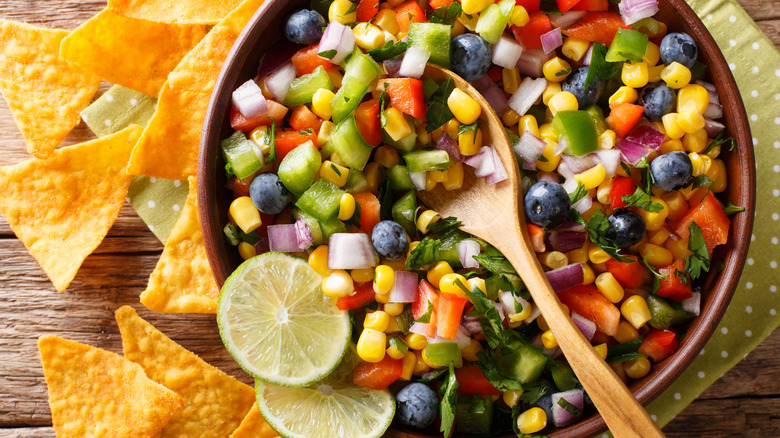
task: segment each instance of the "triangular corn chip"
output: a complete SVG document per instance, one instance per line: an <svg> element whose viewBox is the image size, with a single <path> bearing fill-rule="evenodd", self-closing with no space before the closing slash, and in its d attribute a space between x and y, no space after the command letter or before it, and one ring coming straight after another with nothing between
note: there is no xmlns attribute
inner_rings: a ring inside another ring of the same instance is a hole
<svg viewBox="0 0 780 438"><path fill-rule="evenodd" d="M262 416L256 403L252 407L252 408L243 420L240 425L230 436L230 438L278 438L279 436L268 424Z"/></svg>
<svg viewBox="0 0 780 438"><path fill-rule="evenodd" d="M68 35L66 30L45 29L14 21L0 20L0 91L5 99L24 138L29 153L42 158L48 156L80 121L80 112L89 105L102 79L59 57L60 41Z"/></svg>
<svg viewBox="0 0 780 438"><path fill-rule="evenodd" d="M210 96L226 57L236 39L248 21L264 0L247 0L212 29L209 33L191 52L186 55L170 75L159 96L158 109L143 134L132 154L127 173L182 180L196 174L201 133Z"/></svg>
<svg viewBox="0 0 780 438"><path fill-rule="evenodd" d="M241 0L108 0L108 8L116 13L124 16L169 23L204 24L216 24L240 4Z"/></svg>
<svg viewBox="0 0 780 438"><path fill-rule="evenodd" d="M167 313L216 313L217 299L219 295L219 289L215 282L207 257L198 215L196 178L190 176L188 197L180 215L167 241L163 252L155 269L150 276L147 288L140 296L140 301L150 310Z"/></svg>
<svg viewBox="0 0 780 438"><path fill-rule="evenodd" d="M99 75L108 81L140 92L152 96L157 97L168 75L185 55L206 35L205 25L179 25L155 22L116 15L109 10L104 10L83 24L63 40L60 47L60 56L95 74Z"/></svg>
<svg viewBox="0 0 780 438"><path fill-rule="evenodd" d="M183 407L160 433L160 438L173 437L226 437L236 429L255 402L254 388L240 382L208 364L193 353L181 347L137 315L134 309L128 306L123 306L116 311L116 317L122 337L124 354L126 358L139 364L151 379L178 393L184 401Z"/></svg>
<svg viewBox="0 0 780 438"><path fill-rule="evenodd" d="M139 365L111 352L46 334L39 339L38 345L49 394L49 404L57 437L102 437L106 436L153 437L165 426L182 406L182 399L176 393L149 379Z"/></svg>
<svg viewBox="0 0 780 438"><path fill-rule="evenodd" d="M100 244L119 214L132 178L123 172L131 151L143 128L133 125L123 130L103 138L56 150L51 157L43 160L33 159L12 166L0 167L0 210L14 232L52 281L58 291L65 290L76 274L83 261Z"/></svg>

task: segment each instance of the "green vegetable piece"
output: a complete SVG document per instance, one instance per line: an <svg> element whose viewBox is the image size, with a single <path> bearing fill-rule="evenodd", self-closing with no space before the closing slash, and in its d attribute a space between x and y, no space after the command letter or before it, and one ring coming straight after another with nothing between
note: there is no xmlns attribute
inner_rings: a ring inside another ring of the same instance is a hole
<svg viewBox="0 0 780 438"><path fill-rule="evenodd" d="M680 305L658 296L654 294L649 294L645 299L651 314L651 319L648 324L658 329L667 329L672 326L682 323L696 316L682 309Z"/></svg>
<svg viewBox="0 0 780 438"><path fill-rule="evenodd" d="M408 39L409 45L419 48L430 54L429 62L439 65L446 68L450 68L450 53L451 27L450 25L425 22L414 22L409 25Z"/></svg>
<svg viewBox="0 0 780 438"><path fill-rule="evenodd" d="M262 167L262 163L254 150L253 143L247 139L243 132L237 131L228 138L220 142L224 160L231 168L236 177L240 179L250 176Z"/></svg>
<svg viewBox="0 0 780 438"><path fill-rule="evenodd" d="M409 44L403 41L395 42L388 40L383 46L370 49L367 52L375 61L380 62L402 56L408 48Z"/></svg>
<svg viewBox="0 0 780 438"><path fill-rule="evenodd" d="M403 154L409 172L419 172L433 170L438 170L443 171L449 169L454 163L450 156L446 151L437 149L420 149Z"/></svg>
<svg viewBox="0 0 780 438"><path fill-rule="evenodd" d="M323 148L328 148L329 151L337 152L340 158L345 164L351 168L362 171L369 159L373 148L364 141L358 130L356 123L355 116L351 114L337 125L328 142Z"/></svg>
<svg viewBox="0 0 780 438"><path fill-rule="evenodd" d="M357 46L346 62L344 76L342 80L342 86L336 93L330 102L330 106L333 120L334 123L339 123L352 113L362 100L368 89L368 84L372 82L382 71L381 67L368 55L363 53Z"/></svg>
<svg viewBox="0 0 780 438"><path fill-rule="evenodd" d="M387 169L387 178L390 183L391 190L402 191L415 190L415 187L408 175L406 166L402 165L396 165Z"/></svg>
<svg viewBox="0 0 780 438"><path fill-rule="evenodd" d="M408 152L412 151L415 147L417 138L417 133L413 131L411 134L398 140L394 140L382 129L382 137L384 143L393 147L401 152Z"/></svg>
<svg viewBox="0 0 780 438"><path fill-rule="evenodd" d="M509 23L513 9L515 5L515 0L501 0L500 2L490 5L480 13L475 30L485 41L492 44L496 44L500 38Z"/></svg>
<svg viewBox="0 0 780 438"><path fill-rule="evenodd" d="M440 432L442 432L444 437L448 437L452 434L452 430L454 425L457 408L458 392L459 383L456 377L453 364L450 363L447 378L443 380L440 390L440 394L442 394L442 399L440 405L440 418L441 416Z"/></svg>
<svg viewBox="0 0 780 438"><path fill-rule="evenodd" d="M454 363L455 367L462 367L462 358L460 349L456 343L452 342L442 342L440 343L429 344L426 348L426 355L432 365L439 366L448 366L451 362Z"/></svg>
<svg viewBox="0 0 780 438"><path fill-rule="evenodd" d="M313 245L318 246L324 242L322 230L318 221L314 218L308 214L304 212L298 208L292 208L292 216L297 220L302 220L306 223L310 230L313 240L314 240Z"/></svg>
<svg viewBox="0 0 780 438"><path fill-rule="evenodd" d="M363 172L355 169L351 169L346 183L342 188L344 190L348 193L354 194L355 193L364 192L369 190L368 182Z"/></svg>
<svg viewBox="0 0 780 438"><path fill-rule="evenodd" d="M426 131L430 133L436 130L454 117L447 104L447 100L454 89L454 84L450 77L443 81L430 96L426 99L428 107L425 118L428 122L426 126ZM426 89L426 96L428 95Z"/></svg>
<svg viewBox="0 0 780 438"><path fill-rule="evenodd" d="M289 191L298 197L314 182L315 175L321 164L321 158L320 153L311 141L307 142L295 148L287 154L279 165L278 171L278 175L282 182Z"/></svg>
<svg viewBox="0 0 780 438"><path fill-rule="evenodd" d="M328 75L323 66L318 66L313 72L294 79L290 85L288 92L285 98L285 105L292 106L310 103L314 94L318 89L323 88L328 90L332 90L333 86Z"/></svg>
<svg viewBox="0 0 780 438"><path fill-rule="evenodd" d="M585 108L584 110L591 118L596 128L598 136L608 129L602 110L598 105L594 104Z"/></svg>
<svg viewBox="0 0 780 438"><path fill-rule="evenodd" d="M490 397L485 397L478 395L472 396L461 396L458 400L456 415L457 420L456 425L456 431L460 434L470 434L483 437L490 436L493 414L493 399Z"/></svg>
<svg viewBox="0 0 780 438"><path fill-rule="evenodd" d="M415 221L416 217L417 203L414 189L409 189L411 190L397 200L393 205L391 214L394 221L401 225L409 236L413 238L417 236L417 230Z"/></svg>
<svg viewBox="0 0 780 438"><path fill-rule="evenodd" d="M562 142L564 138L567 144L566 152L572 155L583 155L598 150L598 135L595 123L588 112L584 111L560 111L556 115L552 122L554 131Z"/></svg>
<svg viewBox="0 0 780 438"><path fill-rule="evenodd" d="M342 233L346 232L346 226L344 222L338 219L335 215L326 221L319 221L319 225L322 233L323 242L327 241L332 234L337 233Z"/></svg>
<svg viewBox="0 0 780 438"><path fill-rule="evenodd" d="M223 227L223 232L226 238L231 246L237 246L240 242L238 236L238 227L234 224L228 222L224 228Z"/></svg>
<svg viewBox="0 0 780 438"><path fill-rule="evenodd" d="M541 349L524 343L518 343L509 354L500 354L498 358L500 363L510 377L518 381L522 384L528 383L538 379L544 370L547 362L547 357L541 351Z"/></svg>
<svg viewBox="0 0 780 438"><path fill-rule="evenodd" d="M570 366L567 363L558 361L550 361L551 365L549 367L555 386L561 391L567 391L575 388L578 382L579 382Z"/></svg>
<svg viewBox="0 0 780 438"><path fill-rule="evenodd" d="M320 178L313 183L299 198L295 205L303 211L321 222L326 222L337 215L341 198L345 192L326 179Z"/></svg>
<svg viewBox="0 0 780 438"><path fill-rule="evenodd" d="M639 31L628 29L619 29L616 34L605 56L606 62L618 62L625 61L638 62L642 60L646 53L649 39L647 35Z"/></svg>

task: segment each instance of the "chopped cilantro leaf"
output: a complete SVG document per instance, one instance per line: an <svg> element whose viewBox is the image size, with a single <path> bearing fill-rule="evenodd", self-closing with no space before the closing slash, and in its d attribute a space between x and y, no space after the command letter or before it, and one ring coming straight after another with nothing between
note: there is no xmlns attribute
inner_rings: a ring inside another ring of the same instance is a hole
<svg viewBox="0 0 780 438"><path fill-rule="evenodd" d="M459 130L457 134L458 138L461 135L466 133L470 131L473 131L473 138L476 143L478 128L479 130L479 122L478 120L473 123L474 124L466 125L461 125L459 126Z"/></svg>
<svg viewBox="0 0 780 438"><path fill-rule="evenodd" d="M588 192L585 188L583 183L579 180L576 190L568 195L572 205L574 204L586 196Z"/></svg>
<svg viewBox="0 0 780 438"><path fill-rule="evenodd" d="M624 195L621 197L622 201L626 203L626 208L634 206L649 212L660 212L665 207L658 202L652 201L650 195L644 191L638 186L632 195Z"/></svg>
<svg viewBox="0 0 780 438"><path fill-rule="evenodd" d="M483 374L494 387L504 392L511 390L516 390L520 391L524 389L522 384L518 381L508 376L495 360L492 353L486 350L482 350L476 353L479 360L477 364Z"/></svg>
<svg viewBox="0 0 780 438"><path fill-rule="evenodd" d="M271 122L271 126L268 130L266 134L266 138L268 139L268 143L265 144L270 144L271 148L270 152L268 156L265 161L265 164L268 164L272 162L276 162L276 158L277 158L275 142L276 131L276 127L275 120L269 117L268 118Z"/></svg>
<svg viewBox="0 0 780 438"><path fill-rule="evenodd" d="M433 23L437 23L449 25L453 25L456 19L461 15L462 9L461 4L454 2L447 6L441 6L437 8L431 13L429 17L429 21Z"/></svg>
<svg viewBox="0 0 780 438"><path fill-rule="evenodd" d="M656 270L653 266L649 264L648 260L644 257L641 258L642 262L650 271L654 276L655 278L665 280L668 278L666 276L662 275L658 272Z"/></svg>
<svg viewBox="0 0 780 438"><path fill-rule="evenodd" d="M564 398L560 398L557 402L557 404L573 416L578 417L582 415L582 411Z"/></svg>
<svg viewBox="0 0 780 438"><path fill-rule="evenodd" d="M609 363L614 363L623 362L645 356L638 351L642 341L642 336L630 341L622 344L618 344L608 347L606 361Z"/></svg>
<svg viewBox="0 0 780 438"><path fill-rule="evenodd" d="M685 271L689 274L692 280L699 278L702 270L708 273L710 265L709 253L700 227L695 222L691 222L689 226L690 235L689 236L688 249L693 253L686 258Z"/></svg>
<svg viewBox="0 0 780 438"><path fill-rule="evenodd" d="M379 62L400 57L404 54L408 47L408 43L403 41L395 42L389 39L383 46L370 49L366 52L376 61Z"/></svg>
<svg viewBox="0 0 780 438"><path fill-rule="evenodd" d="M422 315L418 318L414 320L414 322L425 323L430 323L432 314L434 309L432 304L429 300L428 302L427 311Z"/></svg>
<svg viewBox="0 0 780 438"><path fill-rule="evenodd" d="M337 53L337 50L333 49L329 50L328 50L321 52L320 51L317 55L320 57L327 59L333 59Z"/></svg>
<svg viewBox="0 0 780 438"><path fill-rule="evenodd" d="M447 99L455 87L452 81L449 77L441 84L431 96L427 103L428 107L426 114L426 120L428 120L426 131L430 133L437 129L454 117L447 104Z"/></svg>
<svg viewBox="0 0 780 438"><path fill-rule="evenodd" d="M736 206L731 203L729 203L724 209L724 213L728 216L745 210L745 207L742 207Z"/></svg>
<svg viewBox="0 0 780 438"><path fill-rule="evenodd" d="M609 221L600 209L597 209L585 225L586 231L591 242L603 250L613 258L621 262L629 262L634 260L621 254L620 249L615 243L606 237L606 233L610 225Z"/></svg>
<svg viewBox="0 0 780 438"><path fill-rule="evenodd" d="M451 435L454 424L457 407L457 399L458 395L457 390L460 385L457 380L454 369L454 364L450 362L449 369L449 373L446 379L442 382L443 396L440 405L441 425L440 430L445 438Z"/></svg>
<svg viewBox="0 0 780 438"><path fill-rule="evenodd" d="M594 41L593 46L591 60L587 76L583 84L583 90L595 81L597 77L603 81L607 81L613 78L621 71L622 63L612 62L605 61L605 56L607 52L607 47L600 43Z"/></svg>

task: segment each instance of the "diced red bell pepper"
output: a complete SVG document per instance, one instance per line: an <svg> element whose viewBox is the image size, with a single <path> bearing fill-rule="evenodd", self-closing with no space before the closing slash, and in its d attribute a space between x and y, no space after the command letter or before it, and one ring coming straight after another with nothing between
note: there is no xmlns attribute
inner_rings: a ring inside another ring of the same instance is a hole
<svg viewBox="0 0 780 438"><path fill-rule="evenodd" d="M395 108L418 119L424 119L427 109L425 101L422 80L411 78L386 78L377 82L377 90L385 90L390 97L390 105Z"/></svg>
<svg viewBox="0 0 780 438"><path fill-rule="evenodd" d="M611 44L618 29L623 28L630 28L623 21L619 14L613 11L607 10L606 11L590 12L571 26L563 31L564 34L589 41L593 41L601 43L607 46Z"/></svg>
<svg viewBox="0 0 780 438"><path fill-rule="evenodd" d="M294 129L298 131L303 131L310 128L314 134L318 133L323 122L323 121L310 110L307 105L298 105L293 111L289 120L289 125ZM316 147L316 140L315 145Z"/></svg>
<svg viewBox="0 0 780 438"><path fill-rule="evenodd" d="M529 12L529 21L524 27L512 26L512 32L516 40L523 46L524 50L530 50L542 47L540 36L552 30L552 25L547 15L542 11L537 11L533 12Z"/></svg>
<svg viewBox="0 0 780 438"><path fill-rule="evenodd" d="M530 223L526 224L531 244L535 252L540 253L545 252L546 248L545 241L545 232L542 228Z"/></svg>
<svg viewBox="0 0 780 438"><path fill-rule="evenodd" d="M523 6L529 14L540 10L540 0L515 0L516 5Z"/></svg>
<svg viewBox="0 0 780 438"><path fill-rule="evenodd" d="M380 108L379 99L372 99L360 104L354 111L357 128L364 141L372 146L377 146L382 142L381 127L379 115Z"/></svg>
<svg viewBox="0 0 780 438"><path fill-rule="evenodd" d="M460 385L457 392L462 395L474 395L487 396L500 395L503 393L493 386L476 365L468 365L455 369L456 379Z"/></svg>
<svg viewBox="0 0 780 438"><path fill-rule="evenodd" d="M558 5L560 12L564 13L570 10L580 2L582 0L555 0Z"/></svg>
<svg viewBox="0 0 780 438"><path fill-rule="evenodd" d="M267 100L268 110L266 114L250 119L246 119L235 107L231 108L230 119L231 127L235 130L239 130L245 132L249 132L259 126L270 125L271 123L271 119L273 119L277 126L280 126L285 116L288 111L287 107L272 100Z"/></svg>
<svg viewBox="0 0 780 438"><path fill-rule="evenodd" d="M487 74L490 79L494 82L501 82L503 73L502 72L503 68L498 66L493 66L488 70Z"/></svg>
<svg viewBox="0 0 780 438"><path fill-rule="evenodd" d="M437 308L439 300L439 296L435 288L426 280L422 279L418 285L418 291L416 299L411 305L412 315L415 320L419 319L423 315L428 311L428 303L430 303L434 310Z"/></svg>
<svg viewBox="0 0 780 438"><path fill-rule="evenodd" d="M653 359L654 362L659 362L677 351L679 344L679 336L674 332L670 330L664 330L652 328L649 332L645 334L638 350L638 352L646 355Z"/></svg>
<svg viewBox="0 0 780 438"><path fill-rule="evenodd" d="M352 295L338 298L335 305L341 310L349 310L361 307L374 301L375 299L375 294L372 281L365 282L355 285L355 293Z"/></svg>
<svg viewBox="0 0 780 438"><path fill-rule="evenodd" d="M453 4L454 0L428 0L428 3L430 7L434 10L440 7L448 7L452 2Z"/></svg>
<svg viewBox="0 0 780 438"><path fill-rule="evenodd" d="M353 193L354 200L360 205L360 230L370 236L375 225L380 222L380 202L376 196L369 192Z"/></svg>
<svg viewBox="0 0 780 438"><path fill-rule="evenodd" d="M633 255L625 255L625 256L633 259L633 262L621 262L612 258L609 259L605 264L607 269L615 278L621 286L627 289L636 289L644 283L644 266L639 262L637 257Z"/></svg>
<svg viewBox="0 0 780 438"><path fill-rule="evenodd" d="M644 108L643 106L622 102L611 107L610 115L606 118L606 122L610 127L616 133L618 137L623 137L630 132L641 118Z"/></svg>
<svg viewBox="0 0 780 438"><path fill-rule="evenodd" d="M447 293L441 293L439 297L439 302L436 310L437 314L436 334L444 339L454 340L458 333L461 319L465 305L467 300L456 295Z"/></svg>
<svg viewBox="0 0 780 438"><path fill-rule="evenodd" d="M685 261L681 260L676 260L673 264L658 270L659 274L663 275L665 278L658 278L659 287L655 292L656 295L671 299L676 302L680 302L688 298L692 297L692 289L690 285L690 279L688 275L685 271ZM685 284L680 277L680 276L688 280Z"/></svg>
<svg viewBox="0 0 780 438"><path fill-rule="evenodd" d="M384 389L401 377L403 370L403 364L401 359L394 359L387 354L381 361L376 363L362 363L357 366L353 373L353 382L358 385L365 387L379 390Z"/></svg>
<svg viewBox="0 0 780 438"><path fill-rule="evenodd" d="M580 0L577 4L572 7L571 10L576 11L606 11L609 9L608 0Z"/></svg>
<svg viewBox="0 0 780 438"><path fill-rule="evenodd" d="M425 13L419 4L414 0L409 0L395 8L396 16L400 31L405 33L409 31L409 27L412 22L425 22L427 21Z"/></svg>
<svg viewBox="0 0 780 438"><path fill-rule="evenodd" d="M379 0L359 0L356 10L357 20L359 22L367 22L376 16L379 10Z"/></svg>
<svg viewBox="0 0 780 438"><path fill-rule="evenodd" d="M632 178L628 177L616 176L612 179L612 184L610 190L610 202L612 210L625 207L627 203L622 200L622 196L630 196L636 191L637 185L636 181Z"/></svg>
<svg viewBox="0 0 780 438"><path fill-rule="evenodd" d="M581 285L568 289L557 292L559 300L571 310L594 322L598 330L610 336L614 336L617 332L621 316L619 309L598 291L595 285Z"/></svg>
<svg viewBox="0 0 780 438"><path fill-rule="evenodd" d="M252 181L256 175L254 174L242 179L235 178L232 185L234 197L237 198L243 196L249 196L249 187Z"/></svg>
<svg viewBox="0 0 780 438"><path fill-rule="evenodd" d="M315 146L317 143L317 133L303 134L296 130L285 130L283 131L277 130L275 140L275 144L277 159L280 163L288 153L295 148L311 140Z"/></svg>
<svg viewBox="0 0 780 438"><path fill-rule="evenodd" d="M298 77L314 72L317 67L321 66L325 69L331 68L332 64L328 60L317 55L319 44L312 44L296 52L291 58L292 63L295 68Z"/></svg>
<svg viewBox="0 0 780 438"><path fill-rule="evenodd" d="M687 241L690 233L689 226L691 222L695 222L700 228L709 253L711 254L714 248L721 244L725 244L728 240L728 233L730 221L712 193L710 193L698 204L694 204L680 221L675 225L675 234L682 239Z"/></svg>

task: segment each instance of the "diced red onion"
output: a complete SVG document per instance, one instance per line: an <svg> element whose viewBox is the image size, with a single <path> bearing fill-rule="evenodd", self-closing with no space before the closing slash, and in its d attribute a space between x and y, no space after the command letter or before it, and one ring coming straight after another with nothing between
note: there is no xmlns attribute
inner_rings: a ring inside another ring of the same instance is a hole
<svg viewBox="0 0 780 438"><path fill-rule="evenodd" d="M427 181L427 172L423 171L419 172L406 172L417 190L425 190Z"/></svg>
<svg viewBox="0 0 780 438"><path fill-rule="evenodd" d="M511 97L508 102L508 105L520 116L524 116L534 103L542 94L547 85L547 80L544 78L533 79L527 76L520 85L515 93Z"/></svg>
<svg viewBox="0 0 780 438"><path fill-rule="evenodd" d="M524 309L531 304L528 301L520 297L516 296L510 291L506 291L499 294L499 299L503 306L506 315L511 315L522 312L522 310L518 312L517 310L516 304L520 304L519 308Z"/></svg>
<svg viewBox="0 0 780 438"><path fill-rule="evenodd" d="M540 36L541 43L545 54L552 52L563 44L562 34L560 28L555 28L550 31L545 33Z"/></svg>
<svg viewBox="0 0 780 438"><path fill-rule="evenodd" d="M267 89L275 98L278 102L284 102L291 83L296 77L296 72L292 63L288 62L272 73L265 80L265 84Z"/></svg>
<svg viewBox="0 0 780 438"><path fill-rule="evenodd" d="M267 252L270 251L270 247L268 238L266 237L260 237L260 239L256 242L254 246L256 254L262 254Z"/></svg>
<svg viewBox="0 0 780 438"><path fill-rule="evenodd" d="M642 19L654 16L659 10L657 0L622 0L619 4L619 11L624 23L630 25Z"/></svg>
<svg viewBox="0 0 780 438"><path fill-rule="evenodd" d="M559 164L557 171L565 180L573 179L574 175L574 174L568 167L565 162L561 161Z"/></svg>
<svg viewBox="0 0 780 438"><path fill-rule="evenodd" d="M464 164L468 165L478 170L482 165L483 162L488 155L488 150L490 149L487 145L480 148L477 154L467 158L464 160ZM476 175L478 177L482 177L484 176Z"/></svg>
<svg viewBox="0 0 780 438"><path fill-rule="evenodd" d="M534 320L540 316L541 316L541 313L537 306L533 306L532 309L531 315L528 317L523 321L525 324L529 324L533 322Z"/></svg>
<svg viewBox="0 0 780 438"><path fill-rule="evenodd" d="M453 160L457 162L463 161L463 157L460 152L457 145L453 139L449 137L448 133L443 133L443 134L437 143L434 148L446 151ZM470 131L467 135L474 135Z"/></svg>
<svg viewBox="0 0 780 438"><path fill-rule="evenodd" d="M309 227L303 219L299 219L295 222L296 236L299 250L304 250L308 248L313 244L314 240Z"/></svg>
<svg viewBox="0 0 780 438"><path fill-rule="evenodd" d="M284 224L282 225L271 225L267 228L269 243L269 247L271 251L290 252L296 252L300 251L298 244L297 234L295 225L291 224Z"/></svg>
<svg viewBox="0 0 780 438"><path fill-rule="evenodd" d="M474 86L477 90L481 92L492 84L494 84L494 82L490 77L489 75L485 74L480 78L472 82L472 86Z"/></svg>
<svg viewBox="0 0 780 438"><path fill-rule="evenodd" d="M585 242L587 235L585 232L577 231L560 231L556 230L548 230L545 236L545 241L554 251L567 252L576 249L582 248Z"/></svg>
<svg viewBox="0 0 780 438"><path fill-rule="evenodd" d="M707 119L718 119L722 117L723 113L721 105L716 103L709 103L703 115Z"/></svg>
<svg viewBox="0 0 780 438"><path fill-rule="evenodd" d="M335 64L339 64L353 51L355 43L355 35L351 28L345 26L337 21L332 20L324 31L317 50L318 54L335 49L336 53L329 61Z"/></svg>
<svg viewBox="0 0 780 438"><path fill-rule="evenodd" d="M524 161L523 168L527 170L535 170L537 162L547 144L542 140L535 136L529 131L524 131L520 137L519 141L513 145L514 152Z"/></svg>
<svg viewBox="0 0 780 438"><path fill-rule="evenodd" d="M256 79L258 81L272 73L284 64L288 62L295 53L300 50L301 46L290 42L285 41L274 45L268 49L258 62L258 71Z"/></svg>
<svg viewBox="0 0 780 438"><path fill-rule="evenodd" d="M513 69L516 65L523 51L523 47L519 44L515 40L504 35L500 37L499 41L494 45L492 53L492 62L497 65L509 69Z"/></svg>
<svg viewBox="0 0 780 438"><path fill-rule="evenodd" d="M565 30L572 25L581 19L588 12L584 11L578 11L570 10L560 15L554 14L549 15L550 20L556 24L560 29Z"/></svg>
<svg viewBox="0 0 780 438"><path fill-rule="evenodd" d="M695 80L695 84L701 86L707 90L709 95L709 102L712 103L719 104L719 96L717 92L716 87L711 83L701 80Z"/></svg>
<svg viewBox="0 0 780 438"><path fill-rule="evenodd" d="M475 268L479 267L479 264L473 257L479 254L481 250L480 244L476 241L472 239L464 239L456 244L456 248L458 253L459 259L464 268Z"/></svg>
<svg viewBox="0 0 780 438"><path fill-rule="evenodd" d="M591 62L593 50L593 44L590 45L590 46L583 57L582 60L583 65L589 66Z"/></svg>
<svg viewBox="0 0 780 438"><path fill-rule="evenodd" d="M497 86L495 82L490 81L489 85L483 88L475 87L483 96L496 113L500 115L507 111L509 109L507 97L501 89ZM485 77L490 78L486 75Z"/></svg>
<svg viewBox="0 0 780 438"><path fill-rule="evenodd" d="M681 308L687 312L691 313L697 316L700 314L701 300L701 292L693 292L691 297L684 300L680 302Z"/></svg>
<svg viewBox="0 0 780 438"><path fill-rule="evenodd" d="M569 170L574 174L578 174L590 169L600 163L600 157L595 153L591 153L585 155L577 156L566 154L561 154L562 161L565 162Z"/></svg>
<svg viewBox="0 0 780 438"><path fill-rule="evenodd" d="M577 313L572 311L571 314L571 318L574 323L582 333L589 342L593 337L597 331L596 324L592 321Z"/></svg>
<svg viewBox="0 0 780 438"><path fill-rule="evenodd" d="M463 316L461 322L461 327L463 328L471 334L480 333L483 331L481 323L480 324L481 317L475 317Z"/></svg>
<svg viewBox="0 0 780 438"><path fill-rule="evenodd" d="M493 302L494 307L496 308L499 314L501 320L504 320L506 317L506 313L505 313L503 305L498 303L499 302Z"/></svg>
<svg viewBox="0 0 780 438"><path fill-rule="evenodd" d="M328 250L328 269L364 269L371 268L377 265L377 256L375 252L370 238L367 234L361 233L334 233L329 237Z"/></svg>
<svg viewBox="0 0 780 438"><path fill-rule="evenodd" d="M532 181L533 182L529 176L523 176L521 180L521 184L523 192L523 193L527 192L528 188L532 185Z"/></svg>
<svg viewBox="0 0 780 438"><path fill-rule="evenodd" d="M537 180L541 182L542 181L546 181L550 182L559 183L560 180L558 175L554 172L539 172L537 176L538 176Z"/></svg>
<svg viewBox="0 0 780 438"><path fill-rule="evenodd" d="M541 47L536 49L528 50L524 50L517 62L516 66L519 72L526 75L536 77L538 78L542 76L543 72L542 70L544 63L553 58L553 54L546 54Z"/></svg>
<svg viewBox="0 0 780 438"><path fill-rule="evenodd" d="M264 156L262 150L262 149L258 144L253 141L251 141L251 143L252 149L255 154L260 162L263 163L264 161Z"/></svg>
<svg viewBox="0 0 780 438"><path fill-rule="evenodd" d="M596 151L597 156L598 155L602 165L604 167L606 176L608 178L614 177L617 171L621 157L621 151L614 149L600 149Z"/></svg>
<svg viewBox="0 0 780 438"><path fill-rule="evenodd" d="M567 289L581 284L584 280L584 272L581 263L574 263L569 265L546 272L545 274L552 287L556 292L558 291Z"/></svg>
<svg viewBox="0 0 780 438"><path fill-rule="evenodd" d="M571 178L566 179L562 186L567 193L571 194L575 192L578 186L578 182L577 181L574 177L569 177Z"/></svg>
<svg viewBox="0 0 780 438"><path fill-rule="evenodd" d="M582 413L584 406L584 392L578 388L566 391L551 394L552 400L552 406L551 410L552 414L552 422L557 427L565 426L577 420L581 416L576 416L569 412L562 406L559 405L559 400L563 399L576 408Z"/></svg>
<svg viewBox="0 0 780 438"><path fill-rule="evenodd" d="M632 166L635 165L644 157L649 153L650 149L643 145L625 140L626 139L622 139L617 142L616 147L621 153L621 160Z"/></svg>
<svg viewBox="0 0 780 438"><path fill-rule="evenodd" d="M400 77L399 72L403 60L402 56L384 61L383 65L387 73L388 77Z"/></svg>
<svg viewBox="0 0 780 438"><path fill-rule="evenodd" d="M429 328L429 323L414 322L409 328L409 332L419 334L427 337L428 332Z"/></svg>
<svg viewBox="0 0 780 438"><path fill-rule="evenodd" d="M579 231L577 232L585 231L585 226L579 222L565 221L555 229L559 231Z"/></svg>
<svg viewBox="0 0 780 438"><path fill-rule="evenodd" d="M409 303L414 302L417 296L418 286L418 278L416 273L408 271L396 271L393 285L389 293L388 302L393 303Z"/></svg>
<svg viewBox="0 0 780 438"><path fill-rule="evenodd" d="M588 211L592 207L593 203L593 199L587 195L582 198L573 204L572 203L572 208L576 210L581 214L583 214Z"/></svg>
<svg viewBox="0 0 780 438"><path fill-rule="evenodd" d="M658 150L666 137L665 134L658 131L648 124L646 125L639 126L631 131L624 139L624 140L640 144L652 149Z"/></svg>
<svg viewBox="0 0 780 438"><path fill-rule="evenodd" d="M508 177L506 170L498 154L493 147L491 149L491 153L493 161L493 165L494 171L486 176L486 181L487 185L492 185L498 183L507 179Z"/></svg>
<svg viewBox="0 0 780 438"><path fill-rule="evenodd" d="M402 61L398 74L403 77L408 77L418 79L421 77L425 69L426 64L430 56L430 52L423 49L417 46L412 46L407 49Z"/></svg>
<svg viewBox="0 0 780 438"><path fill-rule="evenodd" d="M445 343L456 343L461 350L471 344L471 340L470 333L466 329L459 325L457 334L454 339L448 339L437 335L433 338L427 337L428 344Z"/></svg>
<svg viewBox="0 0 780 438"><path fill-rule="evenodd" d="M244 118L251 119L267 113L268 109L265 97L263 96L262 91L255 81L250 79L236 89L232 94L232 104Z"/></svg>
<svg viewBox="0 0 780 438"><path fill-rule="evenodd" d="M705 119L705 126L704 128L707 133L708 137L713 138L721 131L726 128L723 124L713 120Z"/></svg>

